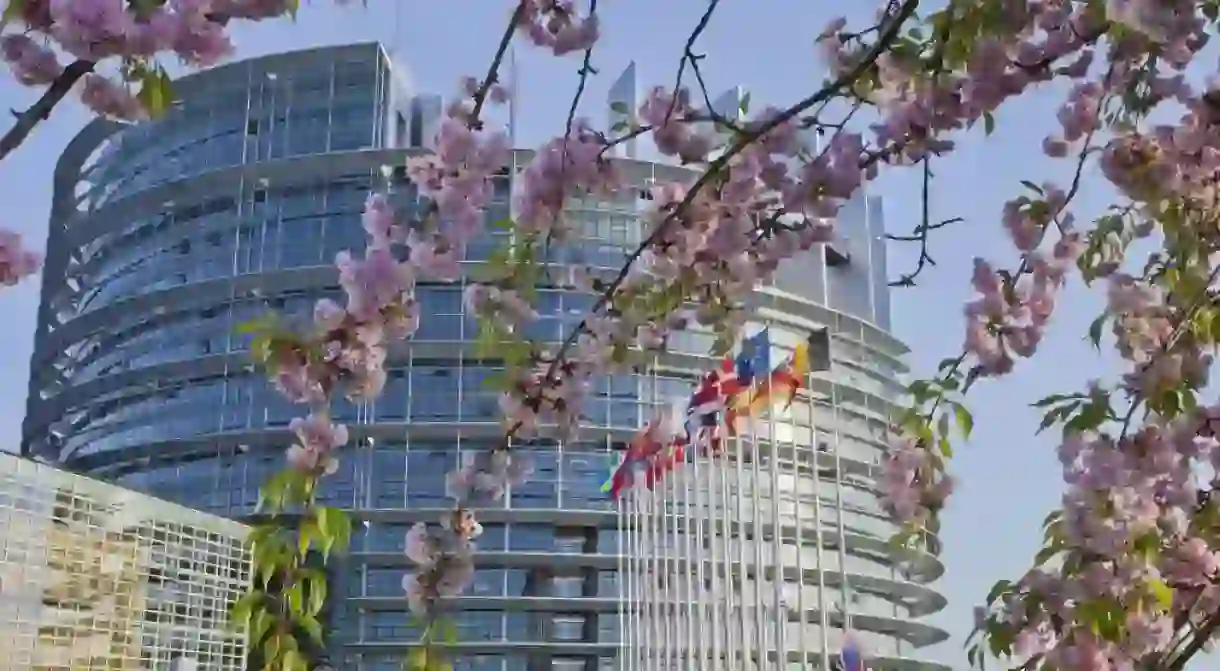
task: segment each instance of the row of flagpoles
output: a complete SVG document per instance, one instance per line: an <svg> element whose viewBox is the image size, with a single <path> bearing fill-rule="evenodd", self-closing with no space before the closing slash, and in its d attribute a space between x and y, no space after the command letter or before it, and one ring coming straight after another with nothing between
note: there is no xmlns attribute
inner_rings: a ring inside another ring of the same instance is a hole
<svg viewBox="0 0 1220 671"><path fill-rule="evenodd" d="M811 372L829 370L829 341L826 329L814 331L796 347L791 358L772 368L770 359L772 346L769 328L744 341L738 355L725 357L718 368L705 374L687 401L684 411L661 411L633 438L620 464L601 488L616 499L626 490L640 485L652 491L664 476L686 460L686 451L692 448L713 456L721 451L724 440L736 436L739 420L750 421L782 400L788 408Z"/></svg>
<svg viewBox="0 0 1220 671"><path fill-rule="evenodd" d="M741 440L739 423L743 420L753 435L753 421L762 413L770 413L781 402L787 410L800 390L807 389L810 373L830 370L829 333L825 330L814 331L796 347L791 357L773 367L771 360L772 343L769 329L744 340L737 356L726 356L717 367L702 377L685 404L656 414L633 438L621 462L602 488L617 500L628 490L641 489L651 492L682 464L690 462L697 471L700 457L714 459L723 454L729 440L736 439L740 460ZM845 618L843 644L834 664L825 668L847 671L864 671L863 655L850 629L850 620ZM755 644L762 645L762 623L758 621L759 637ZM845 601L842 605L844 617L850 618ZM844 600L847 596L845 576L842 584ZM712 522L713 528L726 521ZM654 501L650 506L667 504ZM823 632L823 651L827 641ZM823 567L819 559L819 576Z"/></svg>

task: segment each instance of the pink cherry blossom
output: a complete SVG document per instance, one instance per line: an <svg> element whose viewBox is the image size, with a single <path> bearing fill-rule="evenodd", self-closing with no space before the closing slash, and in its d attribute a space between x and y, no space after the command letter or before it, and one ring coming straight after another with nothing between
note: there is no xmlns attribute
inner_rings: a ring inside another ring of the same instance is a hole
<svg viewBox="0 0 1220 671"><path fill-rule="evenodd" d="M53 51L47 47L39 44L26 35L16 34L8 34L0 38L0 53L5 61L13 71L15 77L21 84L29 86L41 86L50 84L59 76L63 69Z"/></svg>
<svg viewBox="0 0 1220 671"><path fill-rule="evenodd" d="M0 228L0 284L7 286L12 286L16 284L22 279L36 272L41 264L42 259L40 255L24 248L22 243L21 234Z"/></svg>
<svg viewBox="0 0 1220 671"><path fill-rule="evenodd" d="M126 121L140 120L146 117L146 112L140 102L126 85L117 83L106 77L96 74L90 74L85 76L81 94L81 102L100 115Z"/></svg>

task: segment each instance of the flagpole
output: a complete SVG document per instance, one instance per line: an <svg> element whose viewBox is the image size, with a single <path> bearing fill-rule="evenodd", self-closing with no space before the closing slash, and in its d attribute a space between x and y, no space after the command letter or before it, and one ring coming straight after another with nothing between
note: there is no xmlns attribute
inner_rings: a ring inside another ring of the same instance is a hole
<svg viewBox="0 0 1220 671"><path fill-rule="evenodd" d="M760 480L761 474L759 465L760 451L757 428L754 421L753 408L751 407L750 421L751 481L751 513L750 517L752 521L751 538L754 553L754 578L753 587L755 647L760 655L760 659L757 668L761 669L767 666L766 632L763 611L764 604L762 587L764 578L764 559L762 547L761 530L762 526Z"/></svg>
<svg viewBox="0 0 1220 671"><path fill-rule="evenodd" d="M684 465L685 451L682 460L674 459L673 486L675 490L680 489L683 500L681 507L684 519L681 526L683 539L681 544L685 557L680 565L685 567L683 571L686 596L684 602L684 635L685 639L684 652L685 666L689 669L701 667L701 662L696 658L697 644L697 632L695 626L698 621L701 604L697 602L699 594L695 591L697 568L697 563L702 560L695 556L693 545L693 518L692 491L689 480L689 475Z"/></svg>
<svg viewBox="0 0 1220 671"><path fill-rule="evenodd" d="M645 671L659 667L662 652L660 646L664 634L661 630L663 623L661 613L661 574L662 566L659 545L661 522L657 510L655 497L648 490L637 490L637 494L647 506L648 516L648 563L647 574L644 578L649 592L650 611L648 621L648 630L645 634L648 642L650 663L645 665Z"/></svg>
<svg viewBox="0 0 1220 671"><path fill-rule="evenodd" d="M735 437L737 462L736 467L736 514L738 562L738 592L740 597L738 606L741 634L740 645L743 659L742 668L746 669L753 665L753 648L750 644L751 634L747 612L745 588L748 573L746 555L747 538L746 531L746 512L745 508L746 490L743 437L739 430ZM751 660L751 664L744 663L747 656Z"/></svg>
<svg viewBox="0 0 1220 671"><path fill-rule="evenodd" d="M779 451L777 445L776 416L773 396L768 396L766 410L768 417L768 439L771 510L770 518L772 529L772 558L769 564L774 566L776 573L772 580L773 632L773 643L777 654L775 665L776 671L784 671L786 667L785 631L787 612L782 606L782 593L786 580L786 563L783 555L782 534L782 525L780 517L780 499L782 494L780 490L778 465Z"/></svg>
<svg viewBox="0 0 1220 671"><path fill-rule="evenodd" d="M703 623L706 617L703 595L703 565L704 557L697 546L702 544L701 536L696 532L699 528L699 489L696 483L692 483L693 468L698 468L693 446L688 445L684 447L683 458L676 461L675 470L681 470L686 512L686 537L688 589L688 596L692 601L689 610L687 653L688 665L694 655L694 666L700 671L705 671L706 647L703 643ZM691 562L696 563L692 571L690 566ZM692 463L688 464L688 458Z"/></svg>
<svg viewBox="0 0 1220 671"><path fill-rule="evenodd" d="M665 647L665 659L674 661L677 653L679 621L677 615L677 600L676 562L678 553L677 532L677 518L668 493L665 479L654 462L649 467L652 475L653 497L661 507L664 568L663 570L662 597L663 609L662 614L665 633L663 640ZM656 392L657 384L657 360L654 356L651 368L651 375L653 387L653 408L654 416L660 418L662 403L658 401ZM658 457L664 462L664 446ZM666 668L671 668L667 663Z"/></svg>
<svg viewBox="0 0 1220 671"><path fill-rule="evenodd" d="M721 649L719 631L720 614L716 588L717 574L717 561L714 528L715 497L711 487L710 474L713 458L710 440L712 436L701 436L698 441L700 445L691 445L687 448L693 450L692 459L696 496L700 496L696 520L696 537L699 543L697 549L700 558L699 569L699 592L703 611L707 613L707 620L710 643L708 662L705 667L710 671L720 671ZM700 450L701 445L706 451L706 469L702 462ZM708 573L703 571L703 559L706 555L708 566Z"/></svg>
<svg viewBox="0 0 1220 671"><path fill-rule="evenodd" d="M815 403L812 387L813 378L809 372L807 386L809 401L807 406L811 440L814 498L815 555L817 566L817 607L819 618L821 665L822 671L830 671L829 642L829 622L826 598L824 544L822 512L822 502L820 465L820 454L816 424Z"/></svg>
<svg viewBox="0 0 1220 671"><path fill-rule="evenodd" d="M620 567L615 586L615 595L618 599L619 655L619 667L627 671L632 671L629 655L632 645L629 620L631 607L630 592L631 550L628 532L630 521L628 517L628 502L620 496L615 499L618 512L616 539L616 547L619 554L618 563Z"/></svg>
<svg viewBox="0 0 1220 671"><path fill-rule="evenodd" d="M662 633L660 639L662 646L662 668L671 668L674 636L672 581L672 569L671 556L672 548L670 511L664 496L663 490L654 479L650 496L659 513L659 524L658 547L661 566L659 573L658 587L660 596L661 609L659 614Z"/></svg>
<svg viewBox="0 0 1220 671"><path fill-rule="evenodd" d="M843 611L844 634L851 630L850 587L848 577L845 544L845 526L843 504L844 475L842 470L840 420L838 392L838 382L834 374L830 375L833 432L834 436L834 454L835 488L836 498L835 505L837 513L838 552L840 573L840 595ZM828 361L833 361L833 347L829 347ZM828 335L828 346L831 341Z"/></svg>
<svg viewBox="0 0 1220 671"><path fill-rule="evenodd" d="M803 500L804 478L801 471L803 461L802 453L806 446L801 445L805 438L807 429L810 438L808 447L812 447L813 430L810 422L806 421L806 426L800 426L796 418L796 408L791 409L789 419L793 428L792 439L792 449L793 453L791 473L795 488L794 496L795 500L794 507L796 553L797 589L796 607L798 611L798 644L800 656L800 667L805 668L809 663L809 654L806 631L806 622L804 550L806 546L802 511L805 504ZM808 379L810 375L806 374L800 383L805 387L804 391L807 397L809 393ZM802 399L801 404L808 407Z"/></svg>
<svg viewBox="0 0 1220 671"><path fill-rule="evenodd" d="M645 608L648 608L648 600L644 598L644 583L640 579L644 571L644 516L639 503L639 495L635 492L628 492L631 498L631 542L632 546L631 567L631 590L632 598L636 604L631 616L631 638L634 646L631 652L632 671L642 671L644 666L644 653L648 643L644 636L644 626Z"/></svg>
<svg viewBox="0 0 1220 671"><path fill-rule="evenodd" d="M732 669L737 662L739 650L732 624L736 605L738 601L731 558L730 505L733 494L730 493L728 471L729 446L728 441L730 432L726 428L722 435L720 464L716 468L720 494L720 504L715 524L715 528L721 544L722 570L721 583L725 600L722 624L726 651L724 669ZM729 419L726 411L725 422Z"/></svg>

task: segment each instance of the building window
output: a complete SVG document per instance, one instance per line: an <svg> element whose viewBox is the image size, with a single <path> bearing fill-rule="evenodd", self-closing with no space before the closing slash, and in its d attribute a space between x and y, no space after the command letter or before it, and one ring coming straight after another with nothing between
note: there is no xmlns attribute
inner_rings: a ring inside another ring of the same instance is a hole
<svg viewBox="0 0 1220 671"><path fill-rule="evenodd" d="M409 147L419 147L423 146L423 134L422 130L423 122L423 110L419 100L413 100L411 103L411 113L413 121L409 130Z"/></svg>
<svg viewBox="0 0 1220 671"><path fill-rule="evenodd" d="M572 598L582 597L582 586L583 580L579 577L556 577L553 581L553 596L557 597Z"/></svg>
<svg viewBox="0 0 1220 671"><path fill-rule="evenodd" d="M583 640L585 620L583 616L556 616L553 619L552 639L558 641L579 641Z"/></svg>
<svg viewBox="0 0 1220 671"><path fill-rule="evenodd" d="M259 120L251 120L247 122L246 131L247 136L257 136L259 132Z"/></svg>
<svg viewBox="0 0 1220 671"><path fill-rule="evenodd" d="M396 140L399 146L404 146L408 140L408 126L406 116L401 112L396 112Z"/></svg>

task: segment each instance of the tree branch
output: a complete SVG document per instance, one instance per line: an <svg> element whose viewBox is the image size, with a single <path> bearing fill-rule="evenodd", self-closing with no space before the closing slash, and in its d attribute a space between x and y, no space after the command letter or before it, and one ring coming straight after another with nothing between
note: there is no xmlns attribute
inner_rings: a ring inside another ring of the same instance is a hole
<svg viewBox="0 0 1220 671"><path fill-rule="evenodd" d="M690 207L698 194L724 170L732 159L761 137L825 100L829 99L863 75L897 38L902 26L918 7L920 0L905 0L882 35L854 67L814 93L747 133L743 133L722 155L708 165L707 169L689 189L685 197L636 249L628 256L618 274L607 286L589 312L590 316L597 313L605 307L628 276L633 265ZM577 327L573 328L556 352L544 378L544 384L552 378L559 363L589 323L588 315Z"/></svg>
<svg viewBox="0 0 1220 671"><path fill-rule="evenodd" d="M492 87L498 82L498 71L511 42L513 34L516 30L525 11L526 1L522 0L517 6L501 38L495 54L481 85L474 95L474 105L470 114L470 124L477 126L479 117Z"/></svg>
<svg viewBox="0 0 1220 671"><path fill-rule="evenodd" d="M962 221L960 217L948 219L937 223L932 222L930 218L930 186L932 175L930 167L931 155L923 158L922 208L921 223L917 225L911 235L900 236L886 234L885 239L892 241L919 243L919 255L915 269L909 273L905 273L897 280L889 282L889 287L910 287L915 286L917 277L929 266L935 267L937 262L930 256L929 237L930 232L948 225Z"/></svg>
<svg viewBox="0 0 1220 671"><path fill-rule="evenodd" d="M666 121L670 120L676 110L679 98L679 92L682 87L682 81L689 55L693 53L693 48L710 23L711 18L719 4L719 0L711 0L694 29L687 38L682 56L680 57L674 85L672 91L673 97L666 115Z"/></svg>
<svg viewBox="0 0 1220 671"><path fill-rule="evenodd" d="M0 140L0 161L5 158L23 143L38 124L49 117L56 105L63 100L77 82L86 75L93 71L96 62L84 60L77 60L67 66L43 93L35 103L23 112L16 115L16 123Z"/></svg>

